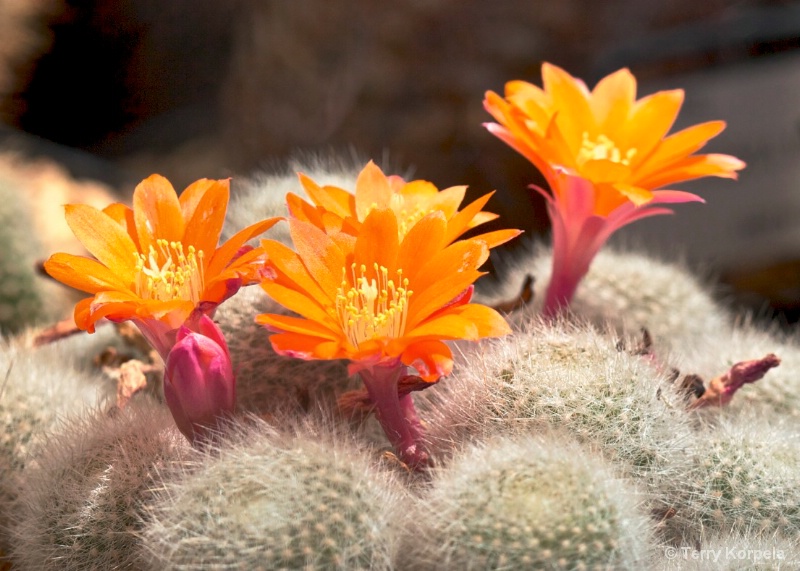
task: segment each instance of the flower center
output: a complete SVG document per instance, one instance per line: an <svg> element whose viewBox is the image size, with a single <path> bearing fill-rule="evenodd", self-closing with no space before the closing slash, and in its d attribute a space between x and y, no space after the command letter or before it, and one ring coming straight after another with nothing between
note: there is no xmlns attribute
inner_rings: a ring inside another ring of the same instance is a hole
<svg viewBox="0 0 800 571"><path fill-rule="evenodd" d="M196 304L199 302L204 288L203 262L204 254L202 250L198 251L191 244L185 253L182 243L158 239L155 246L151 245L147 256L136 252L137 292L142 299L168 301L177 299L190 300Z"/></svg>
<svg viewBox="0 0 800 571"><path fill-rule="evenodd" d="M583 132L581 148L578 153L577 160L580 165L591 160L607 160L627 166L629 166L631 159L637 154L637 149L633 148L626 151L624 155L611 139L602 134L598 135L595 140L590 140L589 136L587 132Z"/></svg>
<svg viewBox="0 0 800 571"><path fill-rule="evenodd" d="M363 265L357 268L356 264L352 264L351 269L352 282L347 282L345 269L343 269L343 280L337 291L336 306L337 315L342 328L352 345L358 347L362 341L385 337L400 338L405 330L409 297L414 293L408 289L408 279L402 277L402 268L396 271L396 281L389 278L388 269L375 263L373 267L376 278L369 279L366 275L367 266Z"/></svg>

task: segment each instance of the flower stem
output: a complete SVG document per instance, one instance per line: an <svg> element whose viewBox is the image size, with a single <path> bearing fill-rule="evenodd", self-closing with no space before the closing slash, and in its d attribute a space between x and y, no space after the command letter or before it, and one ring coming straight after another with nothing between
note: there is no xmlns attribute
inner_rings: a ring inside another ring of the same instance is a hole
<svg viewBox="0 0 800 571"><path fill-rule="evenodd" d="M399 396L398 391L398 381L406 375L407 367L398 361L390 364L379 364L363 368L359 372L375 409L376 415L386 435L394 447L399 459L413 469L425 468L431 459L422 444L423 428L418 416L410 393Z"/></svg>

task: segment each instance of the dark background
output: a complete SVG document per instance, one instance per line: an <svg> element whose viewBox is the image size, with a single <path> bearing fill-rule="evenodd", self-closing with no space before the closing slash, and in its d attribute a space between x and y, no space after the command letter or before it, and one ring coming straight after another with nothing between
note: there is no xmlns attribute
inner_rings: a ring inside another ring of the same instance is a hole
<svg viewBox="0 0 800 571"><path fill-rule="evenodd" d="M768 168L743 173L740 182L686 187L707 197L702 226L724 237L727 232L747 246L723 240L710 249L707 238L677 226L671 217L658 231L628 236L669 257L677 255L711 270L746 304L763 312L777 311L780 320L797 320L800 303L800 197L791 168L800 152L800 91L776 104L760 86L800 76L800 3L759 1L561 0L557 1L414 0L389 3L369 0L0 0L0 144L31 156L46 156L64 166L73 178L99 180L124 198L136 182L155 171L165 175L179 188L200 177L246 176L285 163L287 158L313 152L354 154L375 159L386 168L433 181L439 188L468 183L473 197L498 188L491 208L502 216L499 226L523 228L533 237L547 232L545 208L525 187L541 181L532 166L484 130L483 93L488 89L502 92L505 81L522 78L539 84L541 61L557 63L592 86L602 76L627 65L640 81L640 97L660 88L687 88L684 121L727 120L730 130L708 147L713 151L735 154L752 165L772 160ZM744 225L726 192L733 185L750 196L766 193L773 198L742 207L774 231L768 236ZM788 222L778 237L771 223L777 204ZM770 120L786 128L786 139L763 132ZM770 117L753 123L752 109L766 109ZM771 182L776 168L785 174Z"/></svg>

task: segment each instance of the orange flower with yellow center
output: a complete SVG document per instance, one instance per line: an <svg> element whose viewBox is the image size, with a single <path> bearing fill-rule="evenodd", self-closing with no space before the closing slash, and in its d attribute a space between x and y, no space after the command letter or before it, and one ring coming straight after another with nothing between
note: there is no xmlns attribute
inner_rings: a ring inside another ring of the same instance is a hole
<svg viewBox="0 0 800 571"><path fill-rule="evenodd" d="M86 205L66 205L65 215L70 228L94 259L65 253L55 253L45 263L45 269L55 280L93 295L76 304L74 315L77 327L93 333L96 321L104 317L114 321L133 320L157 350L165 356L171 346L168 336L176 331L196 309L207 313L233 294L243 285L256 282L264 265L263 252L244 245L247 241L269 229L279 218L265 220L243 229L222 245L218 246L229 198L229 182L201 179L192 184L178 197L172 185L160 175L152 175L137 186L133 196L133 209L117 202L101 211Z"/></svg>
<svg viewBox="0 0 800 571"><path fill-rule="evenodd" d="M708 176L736 178L736 172L746 166L738 158L721 154L693 154L724 129L724 121L712 121L695 125L667 137L683 102L684 90L664 91L636 100L636 79L627 69L622 69L602 79L590 93L584 83L556 66L544 62L542 67L543 89L524 81L510 81L505 86L505 98L488 91L483 105L497 122L485 125L491 132L531 161L546 177L554 194L560 191L553 181L560 176L554 171L564 169L593 183L596 194L594 214L604 217L629 200L638 207L653 200L652 190L676 183Z"/></svg>
<svg viewBox="0 0 800 571"><path fill-rule="evenodd" d="M287 194L287 201L291 215L301 220L305 220L324 230L334 229L355 235L370 212L375 209L391 209L396 217L399 237L402 239L414 224L433 211L442 212L448 222L446 242L450 243L469 230L497 218L496 214L481 210L494 193L489 193L477 199L460 211L458 209L465 197L467 186L455 186L440 191L430 182L422 180L407 182L399 176L387 176L371 160L358 175L353 193L335 186L321 186L305 175L299 174L300 181L312 203L292 193ZM481 238L491 247L504 242L516 235L515 230L502 230L483 234Z"/></svg>
<svg viewBox="0 0 800 571"><path fill-rule="evenodd" d="M478 238L448 244L448 225L444 212L436 211L424 216L400 238L398 217L392 209L373 209L365 217L356 236L341 232L327 233L309 222L295 218L288 220L296 252L275 241L261 241L273 271L262 282L262 287L271 297L302 317L267 314L257 316L258 322L277 332L270 337L274 349L279 353L306 359L350 359L357 367L397 361L416 368L422 378L432 383L452 371L452 353L443 340L476 339L507 334L510 328L494 309L469 302L473 282L484 273L477 270L488 258L490 245Z"/></svg>
<svg viewBox="0 0 800 571"><path fill-rule="evenodd" d="M255 320L274 332L269 339L276 353L304 359L350 359L350 371L359 375L366 389L342 395L340 402L373 409L400 459L412 468L426 467L430 459L423 446L423 429L409 392L429 386L452 371L453 355L444 340L473 340L510 334L510 328L501 315L489 307L469 303L475 279L484 274L477 269L488 259L490 245L480 237L452 242L446 213L434 210L403 230L396 209L372 207L350 229L354 234L330 227L325 230L306 220L290 216L290 232L296 252L276 241L262 241L272 272L265 272L262 287L272 298L300 316L261 314ZM418 376L406 374L409 367L416 369Z"/></svg>

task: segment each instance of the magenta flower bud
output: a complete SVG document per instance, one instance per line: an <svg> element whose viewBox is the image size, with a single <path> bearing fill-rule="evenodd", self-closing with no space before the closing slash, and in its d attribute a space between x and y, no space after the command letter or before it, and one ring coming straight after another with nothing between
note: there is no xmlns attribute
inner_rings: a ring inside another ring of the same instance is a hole
<svg viewBox="0 0 800 571"><path fill-rule="evenodd" d="M222 331L208 316L204 315L192 323L194 330L184 325L178 330L175 344L168 354L164 382L164 395L178 428L194 444L205 439L208 431L216 426L220 418L233 413L235 408L235 381L229 352Z"/></svg>

